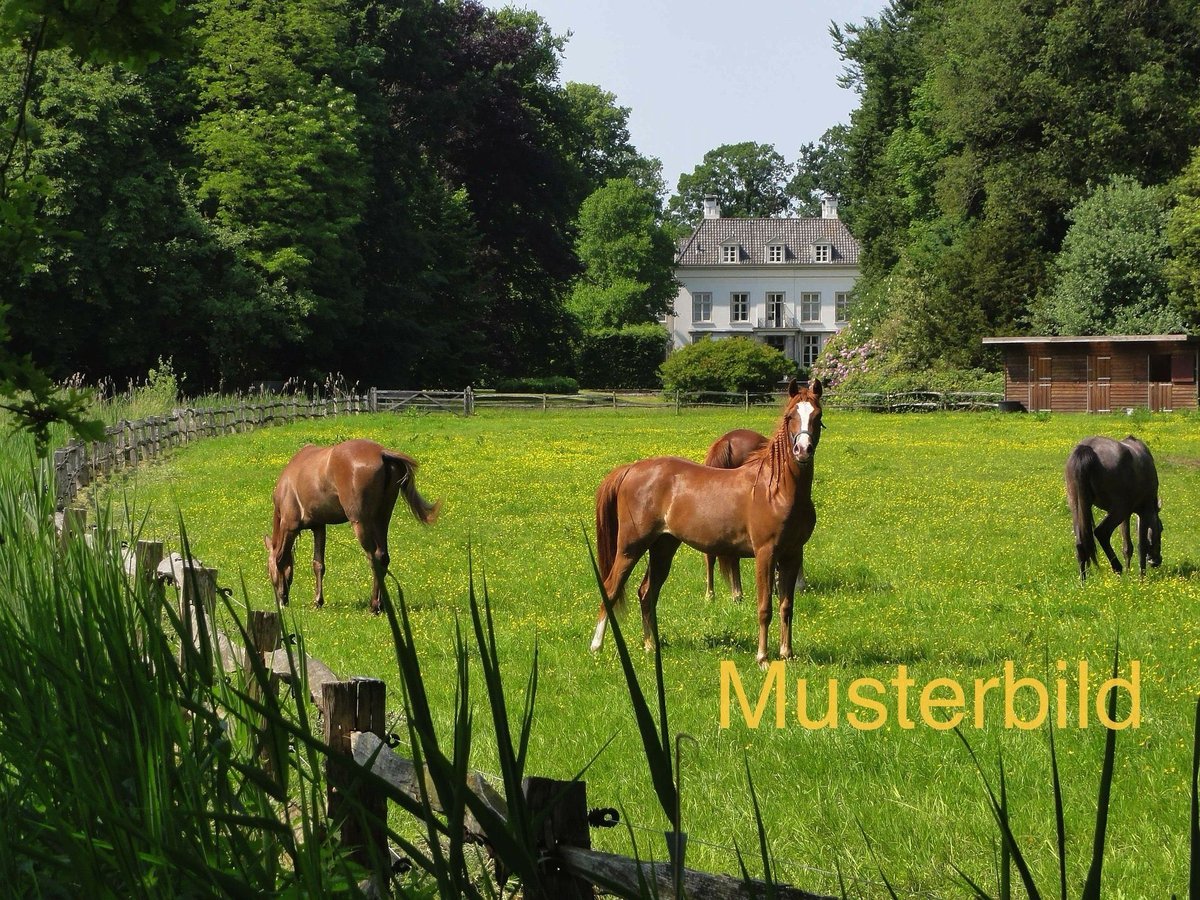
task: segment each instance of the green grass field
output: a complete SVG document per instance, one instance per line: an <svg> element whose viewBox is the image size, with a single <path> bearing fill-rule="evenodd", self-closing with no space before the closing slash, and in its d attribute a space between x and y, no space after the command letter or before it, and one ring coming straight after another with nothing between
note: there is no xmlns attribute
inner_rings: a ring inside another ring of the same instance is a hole
<svg viewBox="0 0 1200 900"><path fill-rule="evenodd" d="M1055 688L1055 660L1090 663L1093 695L1120 633L1123 675L1132 659L1141 665L1141 724L1120 733L1104 875L1107 896L1160 896L1186 891L1192 726L1200 679L1200 477L1200 419L1194 416L887 415L829 411L816 465L817 529L805 555L810 590L796 602L795 660L787 665L787 725L777 730L770 711L753 730L735 712L731 728L719 727L720 662L732 659L753 701L763 680L753 662L756 628L753 603L733 605L724 589L705 603L700 554L681 549L659 606L671 727L698 740L683 750L683 822L690 836L689 866L736 873L735 842L754 857L757 838L743 770L749 760L781 879L808 889L837 893L839 867L853 896L885 896L881 875L859 827L868 835L879 865L901 895L963 896L954 865L993 890L997 834L978 775L958 737L923 724L911 699L912 729L898 727L893 690L886 725L867 732L848 725L846 686L859 677L889 682L904 664L917 687L944 677L965 685L1003 674L1005 662ZM202 442L128 478L117 501L148 517L143 534L176 544L181 512L195 553L256 608L272 605L261 535L270 528L272 486L281 467L302 444L366 436L418 458L420 492L445 503L439 523L423 529L399 506L391 524L392 569L410 605L429 685L449 722L453 706L453 628L467 617L468 553L490 593L509 688L519 695L537 643L541 678L529 772L569 778L615 733L616 738L586 775L590 806L623 805L642 853L663 858L662 825L611 639L596 657L587 652L599 601L584 537L593 533L593 493L602 476L618 463L671 453L699 460L712 439L734 427L774 428L776 411L602 411L488 413L465 419L443 416L373 416L314 422ZM1064 460L1075 440L1094 432L1122 437L1132 431L1148 442L1158 462L1164 508L1164 565L1141 581L1104 572L1079 585L1062 482ZM366 611L371 572L348 527L329 529L325 609L311 610L310 536L300 538L291 608L312 652L341 674L397 679L388 623ZM963 727L994 783L998 753L1003 753L1016 835L1042 885L1056 883L1054 813L1046 729L1006 729L999 693L988 695L985 728ZM1069 879L1078 888L1089 860L1104 728L1075 726L1073 679L1070 725L1056 734L1065 795ZM796 719L796 684L806 681L810 717L824 713L830 679L838 679L841 703L837 729L809 730ZM478 694L476 768L495 772L484 698ZM592 833L597 846L628 853L628 835L622 829ZM640 633L635 603L623 619L634 642ZM1032 692L1024 691L1017 709L1028 716ZM642 683L652 691L652 665L645 664Z"/></svg>

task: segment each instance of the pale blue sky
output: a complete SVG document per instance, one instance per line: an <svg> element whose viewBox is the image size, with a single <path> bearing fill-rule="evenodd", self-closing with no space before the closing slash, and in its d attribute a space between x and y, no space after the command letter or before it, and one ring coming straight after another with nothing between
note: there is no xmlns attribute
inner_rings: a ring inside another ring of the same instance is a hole
<svg viewBox="0 0 1200 900"><path fill-rule="evenodd" d="M572 32L561 67L561 80L594 83L615 94L620 105L631 108L630 132L638 151L662 160L668 188L673 192L680 174L696 167L707 151L727 143L750 141L771 144L791 163L803 143L817 140L828 127L848 120L858 96L836 84L843 68L828 33L829 22L860 22L881 12L885 0L741 0L737 3L700 0L482 0L490 8L513 6L536 10L557 34Z"/></svg>

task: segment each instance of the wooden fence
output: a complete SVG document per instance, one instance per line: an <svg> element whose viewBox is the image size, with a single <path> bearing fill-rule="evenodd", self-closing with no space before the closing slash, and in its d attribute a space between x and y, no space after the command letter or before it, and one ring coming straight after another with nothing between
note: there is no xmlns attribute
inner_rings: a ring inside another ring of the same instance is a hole
<svg viewBox="0 0 1200 900"><path fill-rule="evenodd" d="M962 410L973 411L998 409L1003 396L1002 392L939 392L931 391L879 392L830 391L825 398L825 405L830 408L891 412L948 411Z"/></svg>
<svg viewBox="0 0 1200 900"><path fill-rule="evenodd" d="M250 399L222 407L198 409L192 408L177 409L169 415L153 416L134 421L123 420L106 428L104 439L88 443L76 440L53 453L57 510L62 510L69 506L81 490L96 478L109 475L159 457L168 450L203 438L246 432L269 425L288 423L298 420L359 413L371 411L370 395L350 395L336 398L309 400L297 397L257 401Z"/></svg>
<svg viewBox="0 0 1200 900"><path fill-rule="evenodd" d="M82 518L72 516L63 521L62 540L78 534L95 544L103 540L121 548L127 573L134 578L155 579L176 589L183 640L202 652L180 652L181 665L219 665L224 672L252 672L256 653L272 679L298 693L303 684L308 694L296 700L313 704L319 713L322 740L329 749L325 764L327 815L340 829L340 844L368 869L374 860L401 860L386 841L387 796L360 776L367 769L391 787L422 803L423 792L437 813L443 811L429 778L412 761L391 750L386 729L386 683L375 678L341 678L319 659L283 648L282 624L277 612L250 611L246 625L249 641L231 640L216 627L217 571L175 554L164 556L164 543L139 539L132 549L120 543L118 531L88 533ZM523 798L533 816L545 812L545 825L538 837L538 854L547 898L594 898L596 889L629 897L642 896L642 884L654 884L661 897L745 898L768 896L766 883L686 869L676 872L670 861L645 861L591 849L590 828L615 824L615 816L599 817L587 810L587 785L583 781L565 782L530 775L522 781ZM507 801L483 774L468 772L467 787L502 820L507 818ZM787 885L775 885L774 895L785 900L834 900ZM476 819L468 814L464 837L491 847L488 833ZM263 765L270 771L269 743L264 740ZM675 874L681 876L681 894L676 893ZM351 809L365 810L366 816L348 815ZM252 678L246 679L251 689L261 689Z"/></svg>

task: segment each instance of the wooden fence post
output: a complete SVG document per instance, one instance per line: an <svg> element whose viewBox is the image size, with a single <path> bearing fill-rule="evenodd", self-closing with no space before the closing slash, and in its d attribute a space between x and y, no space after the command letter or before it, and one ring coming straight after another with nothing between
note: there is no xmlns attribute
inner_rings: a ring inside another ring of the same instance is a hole
<svg viewBox="0 0 1200 900"><path fill-rule="evenodd" d="M282 646L282 624L279 614L274 611L251 610L248 615L247 630L253 650L262 661L264 653L272 653ZM255 739L264 770L273 777L281 770L281 761L276 758L274 741L266 740L266 717L259 715L257 719ZM253 677L251 659L246 659L246 693L252 700L261 701L263 697L263 686ZM269 673L266 690L273 693L277 691L279 678L268 666Z"/></svg>
<svg viewBox="0 0 1200 900"><path fill-rule="evenodd" d="M72 537L77 537L83 534L86 526L87 510L79 507L67 507L63 509L62 529L60 533L60 546L64 547Z"/></svg>
<svg viewBox="0 0 1200 900"><path fill-rule="evenodd" d="M553 855L559 845L590 849L590 834L587 813L586 785L583 781L567 782L534 776L525 778L522 783L522 789L530 816L536 818L540 813L548 811L540 833L535 836L539 849ZM549 900L560 898L594 898L594 893L590 882L572 875L553 862L548 862L543 871L544 899Z"/></svg>
<svg viewBox="0 0 1200 900"><path fill-rule="evenodd" d="M179 586L180 617L184 628L185 645L180 648L181 669L191 668L192 653L198 651L207 669L213 658L213 647L215 643L215 627L213 619L215 608L217 570L203 567L196 560L184 560L181 582Z"/></svg>
<svg viewBox="0 0 1200 900"><path fill-rule="evenodd" d="M351 849L353 858L368 868L386 867L388 858L386 842L386 797L376 792L367 792L361 782L362 770L352 757L351 732L371 732L382 739L385 735L385 682L375 679L354 679L343 682L329 682L322 685L322 703L325 743L333 749L326 766L328 817L340 826L343 846Z"/></svg>

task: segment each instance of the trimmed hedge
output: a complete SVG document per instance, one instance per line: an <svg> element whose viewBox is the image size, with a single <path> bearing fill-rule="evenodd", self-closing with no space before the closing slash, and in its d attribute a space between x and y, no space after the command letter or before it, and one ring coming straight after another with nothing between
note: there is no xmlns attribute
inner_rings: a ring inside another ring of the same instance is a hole
<svg viewBox="0 0 1200 900"><path fill-rule="evenodd" d="M687 346L673 353L660 368L664 386L668 390L693 391L768 391L773 389L784 376L796 373L796 365L780 351L761 342L748 338L737 337L717 340L706 339Z"/></svg>
<svg viewBox="0 0 1200 900"><path fill-rule="evenodd" d="M499 380L494 387L496 391L502 393L535 393L558 394L573 394L578 393L580 385L576 379L568 376L544 376L540 377L508 378Z"/></svg>
<svg viewBox="0 0 1200 900"><path fill-rule="evenodd" d="M583 386L591 388L656 389L660 386L658 369L665 356L669 337L664 328L656 324L644 324L613 328L604 328L585 332L576 346L576 368Z"/></svg>

